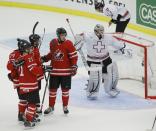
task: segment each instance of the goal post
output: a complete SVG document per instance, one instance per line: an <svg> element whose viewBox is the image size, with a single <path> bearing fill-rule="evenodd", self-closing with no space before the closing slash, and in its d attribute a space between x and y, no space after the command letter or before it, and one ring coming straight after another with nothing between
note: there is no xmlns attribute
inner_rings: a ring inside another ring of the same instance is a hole
<svg viewBox="0 0 156 131"><path fill-rule="evenodd" d="M144 38L129 34L125 33L108 33L120 41L122 41L125 43L126 47L125 49L128 48L132 50L132 58L126 58L122 61L120 63L120 60L116 60L118 65L120 79L118 79L122 81L125 80L135 80L139 82L143 83L144 92L143 96L144 94L145 99L156 99L156 53L155 49L156 49L154 42L150 40L148 40ZM120 75L120 74L124 74L125 72L125 75L124 76ZM115 55L114 53L114 57L117 57ZM138 68L134 67L137 66L138 66ZM124 68L126 68L125 70L124 72ZM129 69L132 68L131 70ZM117 58L113 58L115 59ZM136 77L135 75L136 73ZM131 72L128 72L129 71Z"/></svg>

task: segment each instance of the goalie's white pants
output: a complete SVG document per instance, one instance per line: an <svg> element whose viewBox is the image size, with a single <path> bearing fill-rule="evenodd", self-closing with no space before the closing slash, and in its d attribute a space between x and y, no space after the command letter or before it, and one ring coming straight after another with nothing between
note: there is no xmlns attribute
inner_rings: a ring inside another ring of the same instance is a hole
<svg viewBox="0 0 156 131"><path fill-rule="evenodd" d="M88 86L86 90L87 97L90 99L96 99L98 94L101 82L102 74L102 67L101 70L97 71L90 71L89 77ZM100 66L101 68L101 65L97 64L91 64L90 68L91 67L99 67Z"/></svg>
<svg viewBox="0 0 156 131"><path fill-rule="evenodd" d="M118 96L117 95L121 92L117 89L117 85L119 77L117 64L114 62L113 62L107 66L107 73L105 74L103 74L104 84L104 88L106 93L112 97Z"/></svg>

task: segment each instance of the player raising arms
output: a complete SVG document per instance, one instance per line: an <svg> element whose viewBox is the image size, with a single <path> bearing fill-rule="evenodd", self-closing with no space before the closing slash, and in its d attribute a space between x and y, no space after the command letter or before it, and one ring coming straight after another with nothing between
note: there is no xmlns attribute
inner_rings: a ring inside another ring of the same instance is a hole
<svg viewBox="0 0 156 131"><path fill-rule="evenodd" d="M41 37L37 34L32 34L29 36L29 40L31 44L31 45L33 48L33 52L34 58L38 66L41 66L42 65L41 58L39 50L39 46L40 47L42 43L41 44L42 40L41 42ZM41 80L45 77L42 75L37 77L38 82L38 86L39 88L37 89L41 90ZM40 107L40 103L37 103L36 107L37 105L37 111L35 112L40 113L41 113Z"/></svg>
<svg viewBox="0 0 156 131"><path fill-rule="evenodd" d="M76 41L75 42L77 46L81 46L85 44L84 43L86 44L87 52L87 62L91 69L92 68L102 66L102 77L104 80L104 86L105 92L111 96L112 97L114 97L118 95L120 91L117 89L118 77L118 70L116 62L113 62L110 56L109 50L108 47L110 46L118 50L119 51L123 51L125 46L123 42L119 41L115 38L113 36L104 34L104 28L102 25L98 24L94 27L94 32L92 33L87 33L77 34L75 37ZM100 71L89 71L89 81L87 89L87 97L91 99L96 99L99 91L101 78Z"/></svg>

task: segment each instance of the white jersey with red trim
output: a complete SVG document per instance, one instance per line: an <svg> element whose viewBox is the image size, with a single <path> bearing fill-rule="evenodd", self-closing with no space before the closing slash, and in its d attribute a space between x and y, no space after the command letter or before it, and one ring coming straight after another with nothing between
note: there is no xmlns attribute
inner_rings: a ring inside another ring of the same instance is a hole
<svg viewBox="0 0 156 131"><path fill-rule="evenodd" d="M124 7L122 6L118 6L110 4L106 4L104 8L103 12L106 16L110 17L114 20L117 20L118 13L119 14L122 16L120 20L121 21L125 21L130 18L130 14L128 10Z"/></svg>

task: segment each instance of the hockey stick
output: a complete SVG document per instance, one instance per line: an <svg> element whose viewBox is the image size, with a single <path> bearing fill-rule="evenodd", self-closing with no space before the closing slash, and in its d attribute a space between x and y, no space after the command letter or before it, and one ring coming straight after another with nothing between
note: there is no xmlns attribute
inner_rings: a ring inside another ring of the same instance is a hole
<svg viewBox="0 0 156 131"><path fill-rule="evenodd" d="M41 105L40 106L40 113L42 113L44 101L45 100L45 96L48 85L48 81L50 76L50 73L48 73L48 78L44 72L44 77L46 81L46 83L43 96ZM40 48L45 35L45 29L44 27L44 32L42 37L41 42L38 47L39 50ZM35 30L39 22L37 21L34 26L33 29L32 33L35 34Z"/></svg>
<svg viewBox="0 0 156 131"><path fill-rule="evenodd" d="M155 124L156 120L156 116L155 116L152 127L151 129L147 129L146 131L153 131Z"/></svg>
<svg viewBox="0 0 156 131"><path fill-rule="evenodd" d="M91 71L97 71L102 69L97 67L95 68L90 68L87 63L85 56L81 48L80 47L77 51L79 52L83 63L86 69L86 70ZM73 30L71 26L68 18L66 20L70 29L71 32L75 40L75 36ZM73 45L76 46L76 45L77 44Z"/></svg>
<svg viewBox="0 0 156 131"><path fill-rule="evenodd" d="M48 85L48 81L50 76L50 73L48 73L48 77L46 79L46 83L43 96L41 105L40 109L41 113L42 113L44 101L45 100L45 96Z"/></svg>
<svg viewBox="0 0 156 131"><path fill-rule="evenodd" d="M35 30L39 22L37 21L34 26L33 29L32 33L35 34Z"/></svg>
<svg viewBox="0 0 156 131"><path fill-rule="evenodd" d="M41 41L40 45L37 47L40 49L42 43L45 35L45 27L44 30Z"/></svg>

